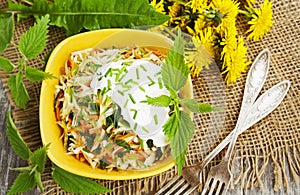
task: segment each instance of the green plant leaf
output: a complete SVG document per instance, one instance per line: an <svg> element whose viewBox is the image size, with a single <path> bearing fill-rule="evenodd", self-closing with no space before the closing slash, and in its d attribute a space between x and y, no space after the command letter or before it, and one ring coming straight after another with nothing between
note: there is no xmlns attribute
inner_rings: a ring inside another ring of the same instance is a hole
<svg viewBox="0 0 300 195"><path fill-rule="evenodd" d="M44 172L45 165L46 161L46 153L49 147L49 145L45 145L47 146L44 146L36 150L30 154L29 160L32 166L37 166L36 170L41 173Z"/></svg>
<svg viewBox="0 0 300 195"><path fill-rule="evenodd" d="M20 72L18 72L17 76L15 75L11 75L8 80L8 87L10 88L12 96L18 106L24 109L28 108L27 107L27 104L29 100L29 96L24 85L22 81L22 73Z"/></svg>
<svg viewBox="0 0 300 195"><path fill-rule="evenodd" d="M148 98L144 101L141 102L146 103L150 105L161 107L167 107L169 106L171 102L171 98L169 96L165 95L160 95L162 96L155 97L151 98L153 97L147 97L149 96L145 97Z"/></svg>
<svg viewBox="0 0 300 195"><path fill-rule="evenodd" d="M0 69L1 67L4 71L8 72L12 72L10 71L14 70L15 66L6 58L0 56Z"/></svg>
<svg viewBox="0 0 300 195"><path fill-rule="evenodd" d="M170 143L172 155L178 167L178 174L180 175L182 171L182 168L184 164L185 160L185 155L188 147L188 143L189 143L193 136L195 126L194 125L192 120L189 115L185 112L184 111L180 111L180 120L177 131L175 133L173 138Z"/></svg>
<svg viewBox="0 0 300 195"><path fill-rule="evenodd" d="M57 0L50 4L47 0L35 0L32 6L22 6L22 5L9 2L9 6L7 10L12 10L21 12L22 16L30 15L39 16L49 14L50 16L51 24L56 26L63 27L67 30L67 34L70 35L80 32L84 28L89 30L93 30L106 28L121 27L143 26L148 25L158 25L167 21L169 17L156 11L154 7L149 4L147 0L112 0L108 1L100 0Z"/></svg>
<svg viewBox="0 0 300 195"><path fill-rule="evenodd" d="M162 78L164 82L164 84L167 88L171 88L176 91L180 90L186 83L188 75L190 71L184 60L184 41L180 30L178 30L178 36L175 37L174 43L167 55L166 59L165 57L165 62L167 62L162 65Z"/></svg>
<svg viewBox="0 0 300 195"><path fill-rule="evenodd" d="M176 132L177 132L180 120L180 119L177 112L174 112L169 118L167 122L163 125L163 130L164 134L168 137L169 140L172 140Z"/></svg>
<svg viewBox="0 0 300 195"><path fill-rule="evenodd" d="M6 115L6 122L7 132L7 136L9 140L10 144L15 152L18 156L25 160L28 160L31 153L31 152L27 145L22 138L17 129L11 117L9 112L7 110Z"/></svg>
<svg viewBox="0 0 300 195"><path fill-rule="evenodd" d="M43 193L44 189L42 183L41 177L41 173L37 171L35 171L34 174L35 181L38 186Z"/></svg>
<svg viewBox="0 0 300 195"><path fill-rule="evenodd" d="M180 100L180 102L181 104L192 112L195 113L199 113L215 111L221 110L221 108L218 108L213 106L209 104L202 103L198 103L195 99L184 99Z"/></svg>
<svg viewBox="0 0 300 195"><path fill-rule="evenodd" d="M32 59L36 57L43 51L46 46L47 36L48 31L49 15L45 15L47 16L42 16L41 19L38 18L35 25L28 30L24 33L20 39L19 45L18 47L20 52L24 55L27 60Z"/></svg>
<svg viewBox="0 0 300 195"><path fill-rule="evenodd" d="M80 194L80 193L84 194L88 194L103 193L110 192L112 191L103 186L87 178L70 173L64 170L59 167L54 165L52 174L53 178L57 184L59 184L62 188L64 190L71 193L76 193Z"/></svg>
<svg viewBox="0 0 300 195"><path fill-rule="evenodd" d="M22 172L24 173L20 173L7 193L7 195L22 194L20 193L26 192L34 188L36 184L34 176L34 174L30 174L29 172Z"/></svg>
<svg viewBox="0 0 300 195"><path fill-rule="evenodd" d="M43 71L41 71L31 67L27 67L26 70L26 78L31 81L33 82L37 82L42 81L46 79L51 79L56 77L51 74Z"/></svg>
<svg viewBox="0 0 300 195"><path fill-rule="evenodd" d="M0 54L5 50L8 45L9 43L10 45L13 36L14 28L14 23L13 14L0 14Z"/></svg>

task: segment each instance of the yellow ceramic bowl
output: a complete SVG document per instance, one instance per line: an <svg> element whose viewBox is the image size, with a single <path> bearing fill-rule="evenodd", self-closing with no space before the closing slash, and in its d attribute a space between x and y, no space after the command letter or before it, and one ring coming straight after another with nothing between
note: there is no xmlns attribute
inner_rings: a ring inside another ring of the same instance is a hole
<svg viewBox="0 0 300 195"><path fill-rule="evenodd" d="M156 33L153 33L139 30L119 29L109 29L103 30L93 31L76 35L68 38L61 42L53 51L48 61L45 71L52 73L58 79L50 79L43 81L41 90L40 103L40 126L41 136L43 144L51 144L48 152L48 156L53 163L67 171L79 175L91 178L115 180L120 180L141 178L155 175L168 170L174 166L174 162L171 157L149 168L140 170L123 170L107 172L107 171L96 168L92 168L88 164L80 162L71 155L67 155L64 150L61 135L61 131L56 122L54 111L54 99L55 87L58 83L61 68L63 67L71 52L88 48L99 47L105 48L115 46L121 48L128 46L147 46L164 49L168 49L172 43L169 39ZM192 97L192 86L189 78L189 81L182 92L187 97Z"/></svg>

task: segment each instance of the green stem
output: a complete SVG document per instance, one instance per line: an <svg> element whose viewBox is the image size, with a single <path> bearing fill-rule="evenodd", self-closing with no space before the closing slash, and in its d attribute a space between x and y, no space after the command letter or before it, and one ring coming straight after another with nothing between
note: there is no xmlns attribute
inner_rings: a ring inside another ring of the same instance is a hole
<svg viewBox="0 0 300 195"><path fill-rule="evenodd" d="M23 13L21 11L11 10L6 10L0 9L0 14L18 14Z"/></svg>
<svg viewBox="0 0 300 195"><path fill-rule="evenodd" d="M250 14L246 11L244 10L240 10L239 8L238 13L241 14L248 16L246 15Z"/></svg>
<svg viewBox="0 0 300 195"><path fill-rule="evenodd" d="M21 2L25 3L31 6L33 5L33 2L28 0L21 0Z"/></svg>
<svg viewBox="0 0 300 195"><path fill-rule="evenodd" d="M36 165L31 169L30 174L30 175L35 172L36 168L37 170L38 165Z"/></svg>
<svg viewBox="0 0 300 195"><path fill-rule="evenodd" d="M11 42L11 43L14 47L18 48L18 47L17 43L16 43L12 41Z"/></svg>

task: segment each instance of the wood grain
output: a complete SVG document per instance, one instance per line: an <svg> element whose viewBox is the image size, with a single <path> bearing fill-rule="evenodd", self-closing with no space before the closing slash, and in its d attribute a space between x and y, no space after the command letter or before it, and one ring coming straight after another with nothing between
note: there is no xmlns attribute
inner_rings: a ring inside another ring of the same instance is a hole
<svg viewBox="0 0 300 195"><path fill-rule="evenodd" d="M27 162L19 158L15 153L10 145L10 144L7 138L6 131L6 111L10 109L10 105L5 93L2 88L2 84L0 81L0 193L1 195L5 195L13 183L13 182L16 178L18 174L18 172L13 170L11 170L11 168L18 167L27 166ZM35 189L31 191L26 193L27 194L41 194Z"/></svg>

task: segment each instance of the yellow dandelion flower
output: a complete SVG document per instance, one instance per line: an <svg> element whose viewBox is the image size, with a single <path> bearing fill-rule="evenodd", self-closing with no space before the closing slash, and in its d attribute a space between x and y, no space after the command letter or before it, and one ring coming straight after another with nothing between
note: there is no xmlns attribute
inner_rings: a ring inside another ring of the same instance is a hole
<svg viewBox="0 0 300 195"><path fill-rule="evenodd" d="M219 44L222 49L221 56L221 60L225 61L224 62L228 61L226 58L230 57L230 52L234 50L236 48L237 38L236 40L237 34L237 30L235 25L235 21L229 20L223 20L221 25L219 25L216 29L216 31L220 39L220 40ZM221 68L225 69L227 63L223 63L223 67Z"/></svg>
<svg viewBox="0 0 300 195"><path fill-rule="evenodd" d="M163 0L153 0L150 2L150 6L151 5L155 8L157 12L164 13L165 13L164 7Z"/></svg>
<svg viewBox="0 0 300 195"><path fill-rule="evenodd" d="M214 41L215 37L214 32L212 27L208 27L201 31L198 31L198 36L195 36L199 43L204 46L211 55L214 56L215 51L214 46Z"/></svg>
<svg viewBox="0 0 300 195"><path fill-rule="evenodd" d="M253 6L256 2L256 0L246 0L246 1L248 5L248 6L252 7L252 4Z"/></svg>
<svg viewBox="0 0 300 195"><path fill-rule="evenodd" d="M247 47L245 47L244 42L242 37L239 37L238 40L236 47L232 51L228 51L226 54L227 56L228 57L224 58L224 63L226 63L226 67L223 72L223 74L226 74L225 80L227 85L234 84L239 77L240 79L241 73L245 72L247 68L250 63L247 59L246 56L247 51Z"/></svg>
<svg viewBox="0 0 300 195"><path fill-rule="evenodd" d="M182 5L180 3L176 2L174 2L173 5L169 6L168 5L169 12L170 20L172 23L179 14L180 11L181 13Z"/></svg>
<svg viewBox="0 0 300 195"><path fill-rule="evenodd" d="M260 9L258 9L254 8L253 10L252 19L247 23L251 25L247 33L251 33L248 36L248 38L254 41L257 41L262 38L265 34L269 32L271 28L273 23L274 23L272 19L272 3L267 0L265 0Z"/></svg>
<svg viewBox="0 0 300 195"><path fill-rule="evenodd" d="M194 23L194 27L193 29L188 26L187 27L188 33L192 35L196 35L200 33L198 32L202 32L205 27L207 22L206 23L205 16L203 15L199 15L197 19L197 20L194 21L195 25Z"/></svg>
<svg viewBox="0 0 300 195"><path fill-rule="evenodd" d="M199 15L199 16L195 22L195 24L194 29L196 33L202 31L202 30L205 26L206 25L205 16L203 15Z"/></svg>
<svg viewBox="0 0 300 195"><path fill-rule="evenodd" d="M238 14L239 7L239 3L233 0L213 0L212 3L212 7L216 9L222 14L224 15L224 18L226 18L230 20L235 20Z"/></svg>
<svg viewBox="0 0 300 195"><path fill-rule="evenodd" d="M211 63L212 63L214 54L214 37L213 30L210 26L202 31L197 35L192 37L192 40L195 47L196 48L191 51L187 51L186 53L186 57L188 64L191 69L191 74L194 76L199 76L200 73L203 67L204 67L208 68Z"/></svg>
<svg viewBox="0 0 300 195"><path fill-rule="evenodd" d="M206 0L191 0L191 5L190 7L192 8L192 12L194 13L198 12L202 12L202 9L206 9L208 6L208 1Z"/></svg>

